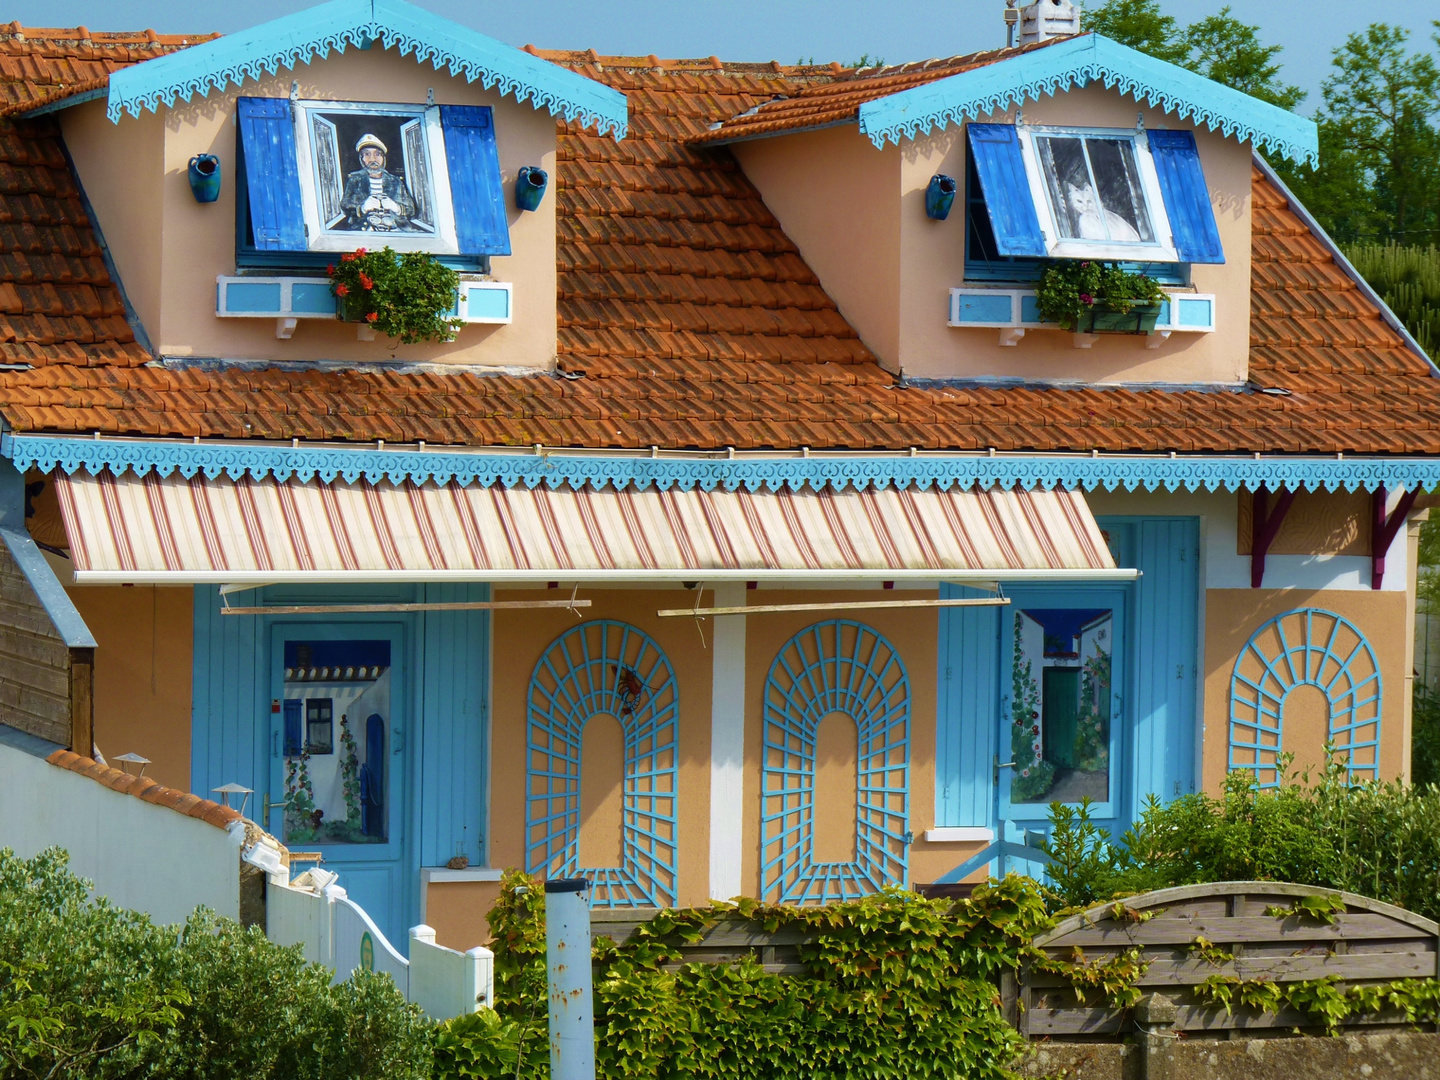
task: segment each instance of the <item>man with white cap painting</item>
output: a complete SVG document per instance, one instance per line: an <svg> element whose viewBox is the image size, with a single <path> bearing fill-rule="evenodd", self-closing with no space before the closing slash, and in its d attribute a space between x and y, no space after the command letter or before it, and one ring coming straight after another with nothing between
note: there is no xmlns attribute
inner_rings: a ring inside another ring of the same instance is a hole
<svg viewBox="0 0 1440 1080"><path fill-rule="evenodd" d="M366 133L355 144L361 168L348 174L340 206L346 217L348 226L354 229L391 232L408 229L417 208L403 177L385 170L387 147L376 135Z"/></svg>

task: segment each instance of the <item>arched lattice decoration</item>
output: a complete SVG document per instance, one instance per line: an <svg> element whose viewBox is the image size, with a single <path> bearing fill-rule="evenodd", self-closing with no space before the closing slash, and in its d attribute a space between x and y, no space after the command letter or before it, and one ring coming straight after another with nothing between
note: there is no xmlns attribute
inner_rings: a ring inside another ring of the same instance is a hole
<svg viewBox="0 0 1440 1080"><path fill-rule="evenodd" d="M870 627L843 619L814 624L791 638L775 657L765 684L761 835L761 896L778 902L827 902L857 897L907 880L910 687L905 666L891 643ZM846 714L857 724L858 740L854 862L817 862L815 858L815 792L817 731L823 719L836 712Z"/></svg>
<svg viewBox="0 0 1440 1080"><path fill-rule="evenodd" d="M1314 607L1285 612L1262 625L1244 646L1236 662L1231 682L1229 736L1229 768L1254 770L1262 788L1280 785L1278 758L1284 749L1285 703L1293 691L1305 685L1320 690L1328 703L1327 738L1351 773L1363 779L1377 778L1382 702L1382 677L1375 653L1366 638L1350 621L1335 613Z"/></svg>
<svg viewBox="0 0 1440 1080"><path fill-rule="evenodd" d="M670 662L658 644L642 631L626 623L604 620L582 623L556 639L538 661L530 679L527 702L527 757L526 846L528 872L553 876L585 875L591 882L595 906L673 906L676 900L677 832L676 820L678 688ZM581 739L587 721L606 714L620 722L624 740L622 865L614 867L579 866Z"/></svg>

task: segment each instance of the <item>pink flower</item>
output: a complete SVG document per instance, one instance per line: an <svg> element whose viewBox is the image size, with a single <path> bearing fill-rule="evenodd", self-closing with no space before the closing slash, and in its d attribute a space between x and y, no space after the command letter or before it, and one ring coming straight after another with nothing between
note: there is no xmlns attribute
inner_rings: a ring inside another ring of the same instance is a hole
<svg viewBox="0 0 1440 1080"><path fill-rule="evenodd" d="M1079 264L1081 269L1087 269L1090 265L1089 261L1083 261Z"/></svg>
<svg viewBox="0 0 1440 1080"><path fill-rule="evenodd" d="M1038 724L1032 726L1032 734L1039 734L1040 729Z"/></svg>
<svg viewBox="0 0 1440 1080"><path fill-rule="evenodd" d="M1080 298L1081 302L1088 306L1093 305L1094 301L1093 296L1087 293L1081 293Z"/></svg>

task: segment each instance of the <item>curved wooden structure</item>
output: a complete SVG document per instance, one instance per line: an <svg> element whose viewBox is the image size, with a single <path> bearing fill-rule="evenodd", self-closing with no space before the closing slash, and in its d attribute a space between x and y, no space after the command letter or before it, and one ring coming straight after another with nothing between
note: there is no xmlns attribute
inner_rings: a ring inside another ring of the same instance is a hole
<svg viewBox="0 0 1440 1080"><path fill-rule="evenodd" d="M1213 883L1161 890L1124 899L1119 918L1111 902L1068 918L1034 943L1053 958L1096 964L1137 947L1148 966L1138 984L1148 992L1160 992L1177 1004L1175 1029L1190 1032L1304 1028L1313 1022L1293 1009L1265 1015L1236 1005L1233 1012L1198 1002L1193 989L1215 974L1292 983L1337 975L1346 984L1386 982L1404 978L1432 978L1440 974L1440 925L1406 910L1355 894L1313 886L1254 881ZM1077 1001L1075 991L1064 980L1026 968L1019 973L1018 986L1002 986L1002 994L1016 1028L1029 1038L1113 1038L1133 1030L1130 1016L1100 1000ZM1266 914L1316 895L1335 897L1345 906L1329 923L1312 915ZM1380 1013L1351 1017L1347 1026L1400 1024L1400 1016ZM1208 960L1197 954L1200 938L1232 958Z"/></svg>

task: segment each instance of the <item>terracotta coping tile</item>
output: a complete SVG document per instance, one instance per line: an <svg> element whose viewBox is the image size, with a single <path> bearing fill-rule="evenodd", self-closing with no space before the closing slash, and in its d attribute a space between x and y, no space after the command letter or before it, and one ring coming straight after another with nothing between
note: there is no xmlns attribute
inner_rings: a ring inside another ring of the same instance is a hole
<svg viewBox="0 0 1440 1080"><path fill-rule="evenodd" d="M128 794L154 804L173 808L226 830L234 822L242 820L239 812L208 799L161 786L149 778L140 778L66 750L57 750L46 759L50 764L88 777L122 794Z"/></svg>

